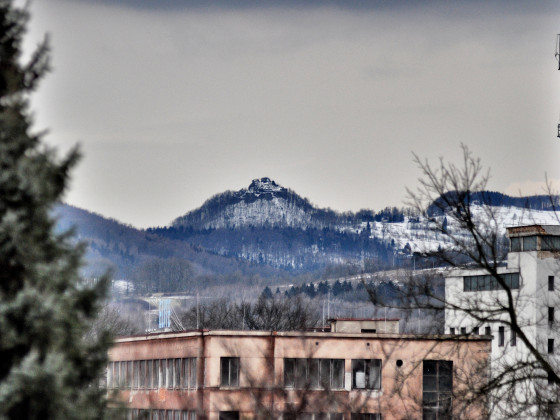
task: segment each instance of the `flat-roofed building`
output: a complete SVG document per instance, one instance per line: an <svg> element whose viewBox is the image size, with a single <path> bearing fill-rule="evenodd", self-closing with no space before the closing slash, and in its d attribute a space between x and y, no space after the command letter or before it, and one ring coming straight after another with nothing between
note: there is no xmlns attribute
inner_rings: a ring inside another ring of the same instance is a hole
<svg viewBox="0 0 560 420"><path fill-rule="evenodd" d="M293 332L198 330L119 338L110 352L107 381L108 388L118 390L119 398L127 403L132 418L146 418L152 420L218 420L251 419L366 420L438 419L457 418L484 419L486 414L485 401L472 393L470 385L487 381L490 341L488 337L427 336L390 333L352 332Z"/></svg>
<svg viewBox="0 0 560 420"><path fill-rule="evenodd" d="M552 411L558 403L558 393L555 387L550 387L544 372L539 372L534 358L527 347L518 337L518 332L511 328L511 314L505 309L512 307L521 330L542 356L556 367L560 366L557 348L560 338L559 330L560 290L560 226L541 225L508 227L507 232L510 242L510 248L507 257L507 265L497 268L497 273L504 282L506 289L497 281L496 276L484 270L456 270L445 277L445 333L476 336L481 334L493 336L491 361L492 377L503 376L502 382L508 385L495 391L493 418L497 419L514 417L518 419L557 418L558 413L552 417L539 414L537 404L550 405ZM511 386L515 387L507 398L504 390ZM540 375L542 379L533 379Z"/></svg>

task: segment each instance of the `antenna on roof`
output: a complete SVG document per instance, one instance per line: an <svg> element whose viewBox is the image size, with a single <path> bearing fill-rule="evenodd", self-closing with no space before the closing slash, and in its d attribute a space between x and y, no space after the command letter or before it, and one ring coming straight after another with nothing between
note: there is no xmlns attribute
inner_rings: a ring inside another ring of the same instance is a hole
<svg viewBox="0 0 560 420"><path fill-rule="evenodd" d="M559 64L558 66L558 70L560 70L560 34L557 34L556 44L556 48L555 57Z"/></svg>
<svg viewBox="0 0 560 420"><path fill-rule="evenodd" d="M556 46L555 57L558 62L558 70L560 70L560 34L557 34L556 42ZM558 125L558 132L557 137L560 138L560 122Z"/></svg>

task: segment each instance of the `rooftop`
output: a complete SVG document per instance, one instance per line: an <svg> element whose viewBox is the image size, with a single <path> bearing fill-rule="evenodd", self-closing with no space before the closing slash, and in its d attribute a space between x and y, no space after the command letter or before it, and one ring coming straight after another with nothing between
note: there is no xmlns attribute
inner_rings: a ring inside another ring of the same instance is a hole
<svg viewBox="0 0 560 420"><path fill-rule="evenodd" d="M204 329L200 330L195 330L176 332L160 332L141 335L121 337L116 339L116 343L121 343L151 340L158 340L177 339L193 337L215 336L244 337L265 337L269 336L284 337L317 338L379 339L382 340L394 339L401 340L428 340L451 341L486 341L491 340L491 336L479 335L426 334L375 333L346 333L295 331L255 331L233 330L211 330Z"/></svg>

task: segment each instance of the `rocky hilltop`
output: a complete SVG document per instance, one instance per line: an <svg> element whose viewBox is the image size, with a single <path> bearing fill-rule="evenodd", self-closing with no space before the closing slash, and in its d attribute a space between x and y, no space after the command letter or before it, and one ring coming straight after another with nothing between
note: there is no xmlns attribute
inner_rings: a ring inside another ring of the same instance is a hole
<svg viewBox="0 0 560 420"><path fill-rule="evenodd" d="M337 214L331 210L315 208L307 199L301 197L293 191L279 185L268 177L252 180L248 188L237 191L228 191L214 196L205 202L201 207L186 214L176 219L171 223L171 227L199 230L206 229L235 229L245 227L293 227L301 229L330 227L339 223Z"/></svg>

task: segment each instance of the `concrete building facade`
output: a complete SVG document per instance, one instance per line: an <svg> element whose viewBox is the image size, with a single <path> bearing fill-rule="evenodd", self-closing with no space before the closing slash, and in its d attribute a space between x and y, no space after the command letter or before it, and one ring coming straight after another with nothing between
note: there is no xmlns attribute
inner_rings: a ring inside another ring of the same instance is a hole
<svg viewBox="0 0 560 420"><path fill-rule="evenodd" d="M502 390L495 391L493 418L508 417L510 412L520 419L538 419L537 406L531 407L531 402L544 398L554 405L558 400L558 391L549 387L543 371L539 381L539 372L535 370L528 347L518 339L518 334L511 326L511 315L503 308L512 307L523 332L536 347L542 356L551 362L554 366L558 366L558 348L560 338L558 326L560 311L560 226L533 225L506 228L510 243L506 266L498 268L498 273L510 289L510 296L489 273L483 270L457 270L445 278L446 294L445 333L475 336L482 334L492 335L491 376L506 375L516 381L516 390L506 398ZM534 377L527 381L518 381L523 375Z"/></svg>
<svg viewBox="0 0 560 420"><path fill-rule="evenodd" d="M249 419L361 420L445 419L456 418L484 419L486 415L485 401L472 393L472 386L488 380L489 337L426 336L391 333L351 332L199 331L166 333L120 338L110 352L107 380L108 390L116 390L120 399L128 405L132 419L145 418L152 420L226 420Z"/></svg>

